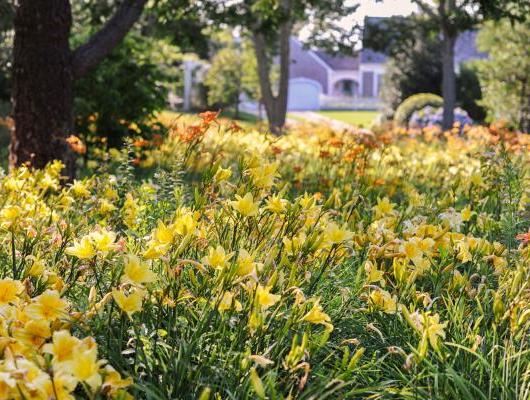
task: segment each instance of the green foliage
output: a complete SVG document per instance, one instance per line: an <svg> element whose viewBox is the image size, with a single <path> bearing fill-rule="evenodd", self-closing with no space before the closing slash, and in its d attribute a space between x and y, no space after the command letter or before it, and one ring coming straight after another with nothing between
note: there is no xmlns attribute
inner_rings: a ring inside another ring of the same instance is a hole
<svg viewBox="0 0 530 400"><path fill-rule="evenodd" d="M479 34L478 39L479 48L489 54L489 58L478 63L480 80L483 90L483 99L481 103L487 110L488 120L502 119L508 122L511 126L516 127L524 131L530 131L530 21L522 23L512 23L506 19L499 22L486 24Z"/></svg>
<svg viewBox="0 0 530 400"><path fill-rule="evenodd" d="M237 109L241 92L242 75L240 55L237 50L228 47L220 50L213 58L205 80L205 84L208 89L208 102L209 106L233 106Z"/></svg>
<svg viewBox="0 0 530 400"><path fill-rule="evenodd" d="M402 102L396 110L394 117L394 121L397 125L402 126L406 125L410 117L414 112L422 109L427 106L440 107L443 105L443 99L439 96L435 94L429 93L420 93L409 97Z"/></svg>
<svg viewBox="0 0 530 400"><path fill-rule="evenodd" d="M465 110L474 121L479 122L483 122L486 116L486 110L481 106L482 92L478 76L477 63L472 61L471 62L463 63L460 67L460 71L457 77L457 97L458 105Z"/></svg>
<svg viewBox="0 0 530 400"><path fill-rule="evenodd" d="M167 91L179 79L178 70L174 65L178 60L180 55L176 48L168 45L164 42L146 38L132 32L90 75L76 82L76 99L75 103L76 129L85 139L103 139L112 147L120 147L126 135L138 133L145 137L150 135L149 122L155 112L163 109L166 105ZM135 124L131 130L131 123Z"/></svg>
<svg viewBox="0 0 530 400"><path fill-rule="evenodd" d="M405 17L393 17L386 21L367 24L363 45L389 55L390 59L387 63L381 93L384 105L384 113L385 117L391 117L398 106L405 99L417 93L430 93L441 95L442 70L441 57L442 45L433 22L420 16ZM463 108L476 121L482 121L485 117L485 110L479 105L482 95L475 68L472 64L460 65L460 71L457 77L457 105Z"/></svg>
<svg viewBox="0 0 530 400"><path fill-rule="evenodd" d="M253 0L242 2L221 2L213 0L197 2L192 10L200 9L207 19L227 24L234 27L242 27L244 33L260 31L269 39L271 54L278 51L275 41L280 32L280 26L287 21L295 28L300 24L312 23L307 26L308 41L320 47L325 47L332 51L342 51L351 52L353 35L351 31L344 28L340 23L341 19L350 15L355 11L358 5L342 0L330 0L326 1L314 0Z"/></svg>
<svg viewBox="0 0 530 400"><path fill-rule="evenodd" d="M224 46L219 49L212 59L210 68L205 79L205 84L208 89L208 105L211 107L221 108L229 106L234 108L237 115L241 94L245 94L249 98L255 100L259 100L260 96L256 62L252 46L249 41L244 40L241 44L234 42L231 36L223 41Z"/></svg>
<svg viewBox="0 0 530 400"><path fill-rule="evenodd" d="M393 17L381 20L377 19L368 20L363 35L363 46L383 53L389 56L382 82L381 97L383 101L385 117L391 118L399 104L412 95L419 93L432 93L441 95L442 70L441 57L442 47L436 26L431 19L421 16Z"/></svg>

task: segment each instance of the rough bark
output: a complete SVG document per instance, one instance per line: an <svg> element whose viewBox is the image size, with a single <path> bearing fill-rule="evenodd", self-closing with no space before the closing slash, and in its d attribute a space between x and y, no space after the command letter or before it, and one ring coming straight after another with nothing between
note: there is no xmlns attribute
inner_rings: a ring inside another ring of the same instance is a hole
<svg viewBox="0 0 530 400"><path fill-rule="evenodd" d="M12 133L10 148L10 167L27 163L36 168L43 168L49 161L62 160L67 166L67 173L71 178L74 173L74 158L66 142L66 138L71 134L73 123L73 83L75 78L82 76L92 69L120 42L139 17L147 0L125 0L108 23L85 44L81 46L74 52L70 50L69 39L72 20L70 0L19 0L16 7L14 25L15 30L12 99L15 124Z"/></svg>
<svg viewBox="0 0 530 400"><path fill-rule="evenodd" d="M289 73L291 60L290 59L290 47L291 25L289 21L285 21L280 28L280 69L279 86L276 104L276 117L275 124L281 129L285 125L288 99Z"/></svg>
<svg viewBox="0 0 530 400"><path fill-rule="evenodd" d="M10 149L10 166L17 166L28 162L35 168L41 168L54 159L67 160L67 145L65 139L70 132L72 125L73 79L69 41L71 22L71 12L69 0L20 0L14 19L15 35L13 57L13 88L12 97L15 128L12 134Z"/></svg>
<svg viewBox="0 0 530 400"><path fill-rule="evenodd" d="M281 134L286 120L288 96L290 61L290 38L292 27L291 21L287 18L281 23L279 31L279 59L280 75L278 85L278 93L275 95L272 88L272 83L270 79L270 58L267 52L267 45L265 37L257 28L253 33L253 40L258 68L258 75L262 98L269 124L269 128L273 134ZM287 15L290 9L290 0L283 0L282 5Z"/></svg>
<svg viewBox="0 0 530 400"><path fill-rule="evenodd" d="M266 48L266 43L264 35L256 31L253 36L254 47L257 61L257 65L259 82L262 97L261 100L264 106L267 117L272 128L272 122L274 111L274 96L272 90L270 78L270 64Z"/></svg>
<svg viewBox="0 0 530 400"><path fill-rule="evenodd" d="M443 76L442 81L443 109L443 129L451 129L454 122L454 110L456 102L456 76L454 66L454 47L457 36L446 30L443 33L442 64L442 72Z"/></svg>

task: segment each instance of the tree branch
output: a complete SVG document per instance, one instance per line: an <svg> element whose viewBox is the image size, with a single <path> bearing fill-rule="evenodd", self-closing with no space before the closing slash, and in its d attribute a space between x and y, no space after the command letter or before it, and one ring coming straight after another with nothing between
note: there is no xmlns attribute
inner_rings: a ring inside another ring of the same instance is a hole
<svg viewBox="0 0 530 400"><path fill-rule="evenodd" d="M421 0L412 0L412 2L418 6L421 10L421 11L425 13L430 17L434 19L438 19L438 15L436 15L430 6L423 1Z"/></svg>
<svg viewBox="0 0 530 400"><path fill-rule="evenodd" d="M75 78L83 77L101 62L123 39L140 16L148 0L124 0L124 1L110 20L84 44L78 47L73 53L73 69Z"/></svg>

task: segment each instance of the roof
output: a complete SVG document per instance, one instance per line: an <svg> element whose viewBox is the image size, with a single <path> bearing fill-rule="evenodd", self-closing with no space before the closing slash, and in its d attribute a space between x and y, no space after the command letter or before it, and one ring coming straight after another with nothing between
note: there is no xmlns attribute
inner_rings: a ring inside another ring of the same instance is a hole
<svg viewBox="0 0 530 400"><path fill-rule="evenodd" d="M321 50L314 51L314 53L328 65L331 69L336 70L359 70L359 57L355 56L333 55Z"/></svg>
<svg viewBox="0 0 530 400"><path fill-rule="evenodd" d="M376 63L378 64L385 63L387 59L386 55L380 52L377 52L369 48L363 48L361 51L361 63Z"/></svg>

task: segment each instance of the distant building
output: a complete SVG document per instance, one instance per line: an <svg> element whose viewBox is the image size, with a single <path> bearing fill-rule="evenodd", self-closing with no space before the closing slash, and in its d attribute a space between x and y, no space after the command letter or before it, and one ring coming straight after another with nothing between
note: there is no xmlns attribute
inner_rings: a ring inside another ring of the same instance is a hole
<svg viewBox="0 0 530 400"><path fill-rule="evenodd" d="M455 71L459 71L461 64L467 61L487 58L487 54L479 51L476 45L476 40L478 32L475 30L470 30L461 33L458 37L455 43L454 52L455 56L454 61L454 65Z"/></svg>
<svg viewBox="0 0 530 400"><path fill-rule="evenodd" d="M379 101L379 90L386 60L386 56L368 49L363 49L355 56L332 55L322 51L314 51L303 47L302 43L295 38L291 38L291 57L289 95L288 109L293 110L314 110L322 108L351 108L355 106L359 108L377 108Z"/></svg>
<svg viewBox="0 0 530 400"><path fill-rule="evenodd" d="M364 47L354 56L332 55L320 50L306 49L298 39L291 38L290 46L291 56L288 110L349 109L378 109L382 105L379 95L383 76L387 59L386 55ZM485 54L478 51L476 45L476 31L467 31L460 34L455 44L455 71L459 69L461 63L469 60L485 58ZM366 17L365 24L377 24L384 23L385 18Z"/></svg>

